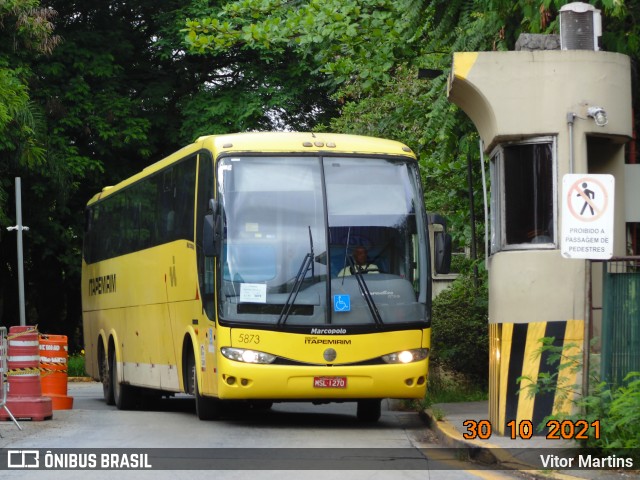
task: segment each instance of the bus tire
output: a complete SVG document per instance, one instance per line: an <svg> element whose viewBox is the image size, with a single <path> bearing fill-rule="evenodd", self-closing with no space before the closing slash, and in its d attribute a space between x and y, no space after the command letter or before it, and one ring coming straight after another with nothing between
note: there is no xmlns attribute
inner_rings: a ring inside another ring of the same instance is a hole
<svg viewBox="0 0 640 480"><path fill-rule="evenodd" d="M381 399L368 399L366 400L359 400L357 403L357 417L359 421L366 423L373 423L377 422L380 418L381 414Z"/></svg>
<svg viewBox="0 0 640 480"><path fill-rule="evenodd" d="M133 408L135 404L135 398L133 394L132 388L128 385L123 384L118 381L117 362L115 351L111 358L111 382L113 386L113 394L116 407L120 410L129 410Z"/></svg>
<svg viewBox="0 0 640 480"><path fill-rule="evenodd" d="M220 400L216 398L207 397L200 395L196 372L195 359L193 353L190 353L188 359L187 371L189 372L189 376L187 389L188 393L194 394L195 400L197 417L201 420L215 420L220 418L222 409L222 404Z"/></svg>
<svg viewBox="0 0 640 480"><path fill-rule="evenodd" d="M103 396L105 401L107 405L115 405L115 402L113 389L112 374L109 362L108 356L101 347L98 360L100 377L102 383L103 389Z"/></svg>

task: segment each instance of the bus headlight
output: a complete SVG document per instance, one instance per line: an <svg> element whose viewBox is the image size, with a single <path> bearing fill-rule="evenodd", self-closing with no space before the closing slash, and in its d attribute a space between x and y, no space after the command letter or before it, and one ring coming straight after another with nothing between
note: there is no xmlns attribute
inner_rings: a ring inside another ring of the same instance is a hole
<svg viewBox="0 0 640 480"><path fill-rule="evenodd" d="M429 349L423 348L419 349L415 349L396 352L382 356L383 361L390 364L403 364L415 362L423 360L428 357L429 353Z"/></svg>
<svg viewBox="0 0 640 480"><path fill-rule="evenodd" d="M220 348L223 356L228 359L245 363L269 364L275 361L276 356L263 352L246 349L226 347Z"/></svg>

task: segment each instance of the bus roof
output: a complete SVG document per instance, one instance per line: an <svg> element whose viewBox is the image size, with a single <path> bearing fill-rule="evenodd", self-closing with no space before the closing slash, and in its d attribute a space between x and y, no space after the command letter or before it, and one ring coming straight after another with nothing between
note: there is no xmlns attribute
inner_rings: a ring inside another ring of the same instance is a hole
<svg viewBox="0 0 640 480"><path fill-rule="evenodd" d="M329 133L275 132L251 132L230 134L202 136L193 143L184 147L165 158L146 167L141 171L113 186L104 187L102 191L93 196L88 204L93 203L153 173L190 154L203 150L210 150L215 158L223 154L234 153L298 153L302 154L324 152L334 154L342 154L397 155L415 158L411 149L405 145L397 141L365 136Z"/></svg>
<svg viewBox="0 0 640 480"><path fill-rule="evenodd" d="M196 142L201 142L219 154L225 152L285 152L289 153L313 151L335 151L343 153L394 154L412 156L411 150L399 142L383 139L363 136L331 133L270 132L257 132L255 133L245 133L205 136L199 138Z"/></svg>

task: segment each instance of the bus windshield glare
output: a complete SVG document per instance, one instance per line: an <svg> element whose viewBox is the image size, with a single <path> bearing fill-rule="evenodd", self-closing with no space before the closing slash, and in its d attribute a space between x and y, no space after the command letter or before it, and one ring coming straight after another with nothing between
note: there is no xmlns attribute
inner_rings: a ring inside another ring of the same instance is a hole
<svg viewBox="0 0 640 480"><path fill-rule="evenodd" d="M219 210L222 218L222 243L220 252L221 279L218 303L220 324L243 326L250 324L276 328L327 325L342 327L380 328L429 323L427 304L428 259L426 254L426 225L415 162L403 158L336 156L239 156L220 158L217 168Z"/></svg>

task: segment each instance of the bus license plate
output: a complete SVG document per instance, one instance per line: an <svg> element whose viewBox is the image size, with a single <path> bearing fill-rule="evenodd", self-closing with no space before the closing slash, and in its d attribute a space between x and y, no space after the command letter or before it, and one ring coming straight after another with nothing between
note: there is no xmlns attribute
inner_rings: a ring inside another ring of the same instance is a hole
<svg viewBox="0 0 640 480"><path fill-rule="evenodd" d="M346 388L347 384L347 377L314 377L314 388Z"/></svg>

